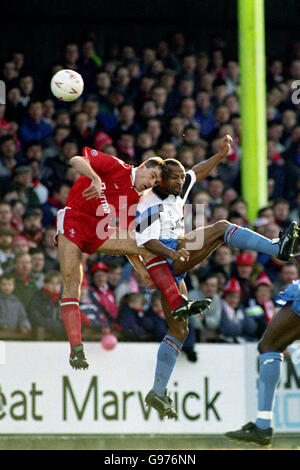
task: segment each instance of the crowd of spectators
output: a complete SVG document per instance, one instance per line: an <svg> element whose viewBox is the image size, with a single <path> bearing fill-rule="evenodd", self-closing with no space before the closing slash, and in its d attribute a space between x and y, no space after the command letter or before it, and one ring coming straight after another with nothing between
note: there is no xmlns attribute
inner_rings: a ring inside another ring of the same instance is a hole
<svg viewBox="0 0 300 470"><path fill-rule="evenodd" d="M69 165L70 157L81 154L83 146L88 146L123 159L127 163L135 165L154 155L177 158L186 169L216 153L219 139L227 133L233 137L233 147L228 156L207 178L194 186L189 199L190 206L186 213L186 223L191 230L200 221L205 224L224 219L255 230L269 238L276 238L291 220L300 221L300 106L291 101L292 81L300 79L300 43L294 43L285 58L267 57L267 122L268 204L259 210L256 220L250 223L247 216L247 205L240 192L241 133L239 64L235 58L228 55L225 41L218 37L208 51L190 47L182 33L175 33L170 41L160 40L151 47L139 48L127 43L108 47L103 56L98 55L93 39L88 39L81 44L69 43L63 48L60 64L49 62L50 75L63 68L75 69L83 76L85 87L81 98L71 103L61 102L52 96L49 87L41 93L38 70L28 70L24 54L17 50L3 61L0 78L6 83L7 102L0 107L0 337L66 339L59 312L59 301L62 284L57 250L53 244L56 212L65 205L70 188L80 175ZM187 274L186 281L190 298L213 297L212 306L204 324L195 316L190 319L190 333L183 348L189 359L196 360L193 348L196 341L240 342L258 340L275 311L274 296L300 274L293 261L284 263L260 253L242 252L222 245L211 256ZM158 293L146 290L139 277L123 257L83 255L84 278L80 300L83 330L86 339L112 332L122 341L160 341L167 329Z"/></svg>

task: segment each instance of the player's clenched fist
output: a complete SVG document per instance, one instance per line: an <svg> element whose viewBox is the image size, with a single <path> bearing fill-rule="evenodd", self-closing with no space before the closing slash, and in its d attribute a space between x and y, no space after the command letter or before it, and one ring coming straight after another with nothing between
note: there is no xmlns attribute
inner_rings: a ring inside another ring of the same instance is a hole
<svg viewBox="0 0 300 470"><path fill-rule="evenodd" d="M175 252L172 258L174 260L180 259L182 261L188 261L190 257L190 252L183 248Z"/></svg>
<svg viewBox="0 0 300 470"><path fill-rule="evenodd" d="M94 178L91 183L89 187L85 189L82 193L82 196L87 200L88 200L99 197L101 192L101 179L99 178Z"/></svg>
<svg viewBox="0 0 300 470"><path fill-rule="evenodd" d="M231 147L232 141L232 139L230 135L226 135L220 140L219 147L219 153L225 156L227 155Z"/></svg>

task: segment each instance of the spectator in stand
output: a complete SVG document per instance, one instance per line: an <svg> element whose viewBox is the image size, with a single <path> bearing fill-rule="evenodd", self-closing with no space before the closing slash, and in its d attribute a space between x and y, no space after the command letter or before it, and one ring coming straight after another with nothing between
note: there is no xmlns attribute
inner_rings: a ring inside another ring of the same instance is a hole
<svg viewBox="0 0 300 470"><path fill-rule="evenodd" d="M268 168L268 177L273 179L275 184L273 193L272 194L272 198L277 198L282 197L284 191L286 174L285 173L285 164L284 160L280 154L276 150L275 143L274 139L268 139L267 146Z"/></svg>
<svg viewBox="0 0 300 470"><path fill-rule="evenodd" d="M13 292L19 299L23 305L26 311L28 311L28 308L33 296L37 292L38 288L35 283L30 277L32 266L31 257L29 253L18 253L14 259L14 265L12 273L15 281L15 287Z"/></svg>
<svg viewBox="0 0 300 470"><path fill-rule="evenodd" d="M222 314L221 321L219 326L220 340L230 343L242 343L246 341L256 341L257 326L255 320L249 316L246 315L244 307L241 303L241 298L242 292L238 280L235 278L230 278L223 291L222 298Z"/></svg>
<svg viewBox="0 0 300 470"><path fill-rule="evenodd" d="M64 181L64 176L69 166L69 162L72 157L78 155L79 151L78 143L75 139L71 137L67 137L61 144L61 151L58 156L49 158L44 162L45 167L51 170L51 174L48 178L48 188L51 189L59 183L57 182Z"/></svg>
<svg viewBox="0 0 300 470"><path fill-rule="evenodd" d="M15 279L11 273L5 273L0 276L0 330L12 330L21 333L24 338L28 337L28 335L31 329L31 325L29 321L24 307L22 303L14 293L15 287Z"/></svg>
<svg viewBox="0 0 300 470"><path fill-rule="evenodd" d="M194 81L195 81L197 77L196 75L197 61L195 55L188 53L182 57L181 62L181 70L179 74L179 79L183 77L188 77Z"/></svg>
<svg viewBox="0 0 300 470"><path fill-rule="evenodd" d="M168 127L167 135L166 136L166 140L173 143L177 149L178 148L183 144L183 138L184 128L185 126L184 121L181 117L177 116L174 116L174 117L170 119Z"/></svg>
<svg viewBox="0 0 300 470"><path fill-rule="evenodd" d="M118 309L114 293L109 287L108 282L108 275L109 267L103 262L100 261L93 264L90 269L90 273L92 277L92 282L91 295L93 300L100 304L102 308L105 312L111 324L115 327L117 321L118 315Z"/></svg>
<svg viewBox="0 0 300 470"><path fill-rule="evenodd" d="M94 92L88 95L88 99L97 100L99 107L99 113L110 114L111 112L111 104L109 98L109 91L111 87L111 79L109 73L102 70L97 72L95 81Z"/></svg>
<svg viewBox="0 0 300 470"><path fill-rule="evenodd" d="M15 235L13 231L9 230L0 230L0 273L2 273L4 265L9 262L11 262L14 256L12 250L12 243L14 235Z"/></svg>
<svg viewBox="0 0 300 470"><path fill-rule="evenodd" d="M152 148L159 148L162 143L162 127L160 119L156 118L152 118L147 121L146 128L145 128L147 132L151 135L152 139Z"/></svg>
<svg viewBox="0 0 300 470"><path fill-rule="evenodd" d="M135 148L135 137L131 134L126 132L122 132L124 133L121 133L117 141L116 142L116 146L118 153L119 158L121 158L124 162L133 165L137 164L136 163Z"/></svg>
<svg viewBox="0 0 300 470"><path fill-rule="evenodd" d="M290 261L285 263L280 267L278 275L274 283L273 284L272 296L275 298L280 292L285 290L291 283L299 278L299 271L298 267L292 262Z"/></svg>
<svg viewBox="0 0 300 470"><path fill-rule="evenodd" d="M274 201L272 206L275 220L275 223L282 229L286 229L290 222L289 214L290 210L290 205L288 201L283 198L279 198Z"/></svg>
<svg viewBox="0 0 300 470"><path fill-rule="evenodd" d="M251 276L253 271L254 260L252 255L247 252L241 252L237 257L235 262L236 268L236 273L235 277L239 283L239 287L241 290L240 294L241 298L240 297L240 302L243 307L247 307L249 303L250 298L252 298L254 294L254 284L251 280Z"/></svg>
<svg viewBox="0 0 300 470"><path fill-rule="evenodd" d="M58 124L55 128L53 132L49 137L50 138L45 139L45 147L44 151L41 146L41 158L38 158L41 161L42 157L44 162L47 158L53 157L57 157L61 151L61 147L64 140L68 138L70 135L71 130L70 126L62 124ZM37 158L36 156L31 157L26 153L27 159L33 158Z"/></svg>
<svg viewBox="0 0 300 470"><path fill-rule="evenodd" d="M151 99L155 102L157 111L157 117L159 117L160 118L162 122L166 122L169 118L172 111L172 110L169 105L168 100L168 91L165 86L161 84L157 84L152 87L150 97L151 95Z"/></svg>
<svg viewBox="0 0 300 470"><path fill-rule="evenodd" d="M233 60L228 60L226 66L226 73L225 82L227 91L227 95L229 95L233 93L239 93L240 79L239 66L237 61Z"/></svg>
<svg viewBox="0 0 300 470"><path fill-rule="evenodd" d="M78 61L80 54L78 45L75 43L71 42L67 44L66 44L63 55L63 68L70 69L77 71L78 71Z"/></svg>
<svg viewBox="0 0 300 470"><path fill-rule="evenodd" d="M229 123L230 119L230 112L227 106L223 104L220 104L214 108L214 128L206 137L206 139L210 142L212 142L217 136L218 135L219 129L223 124L225 124Z"/></svg>
<svg viewBox="0 0 300 470"><path fill-rule="evenodd" d="M16 141L14 137L10 135L5 135L0 140L0 181L2 186L8 184L12 178L13 172L18 162L17 148Z"/></svg>
<svg viewBox="0 0 300 470"><path fill-rule="evenodd" d="M102 334L107 334L112 332L111 326L108 319L97 303L95 303L90 295L90 287L87 281L85 276L84 276L81 287L80 301L79 305L81 314L81 319L84 326L84 332L85 336L90 334L90 330L94 333L95 332L102 332Z"/></svg>
<svg viewBox="0 0 300 470"><path fill-rule="evenodd" d="M190 125L194 127L198 128L200 134L201 132L201 125L197 119L195 118L196 108L196 104L194 99L190 98L184 98L181 102L179 108L179 116L183 119L184 127Z"/></svg>
<svg viewBox="0 0 300 470"><path fill-rule="evenodd" d="M213 77L224 80L226 76L226 69L224 65L224 54L222 49L218 48L216 48L216 49L212 51L211 58L210 72L215 76Z"/></svg>
<svg viewBox="0 0 300 470"><path fill-rule="evenodd" d="M8 121L14 121L20 124L24 118L26 113L26 109L21 100L21 92L19 88L15 87L13 87L8 91L7 96L7 102L6 107L5 116Z"/></svg>
<svg viewBox="0 0 300 470"><path fill-rule="evenodd" d="M210 340L216 340L218 336L218 329L221 319L221 312L222 310L221 299L218 293L218 277L214 273L210 273L200 281L200 288L190 291L189 292L189 299L192 300L208 298L212 299L210 307L205 314L205 319L203 322L200 315L194 315L190 318L190 322L197 331L198 339L203 342Z"/></svg>
<svg viewBox="0 0 300 470"><path fill-rule="evenodd" d="M211 268L212 272L214 272L221 269L225 274L228 280L232 275L233 261L233 257L232 252L230 247L226 245L222 245L217 248L212 256L210 261L211 263Z"/></svg>
<svg viewBox="0 0 300 470"><path fill-rule="evenodd" d="M30 274L30 279L32 279L40 290L43 287L45 274L44 275L45 261L45 257L44 252L41 247L36 247L38 248L32 248L28 251L31 257L32 267Z"/></svg>
<svg viewBox="0 0 300 470"><path fill-rule="evenodd" d="M12 224L13 215L11 205L7 202L3 201L1 202L0 200L0 230L5 230L14 232L16 235L17 231Z"/></svg>
<svg viewBox="0 0 300 470"><path fill-rule="evenodd" d="M107 279L109 288L114 292L115 290L119 285L121 281L123 271L121 261L113 259L106 262L109 268L108 275Z"/></svg>
<svg viewBox="0 0 300 470"><path fill-rule="evenodd" d="M19 73L13 61L8 61L4 63L2 70L1 77L5 83L6 84L6 88L8 91L13 88L18 86L18 81Z"/></svg>
<svg viewBox="0 0 300 470"><path fill-rule="evenodd" d="M28 306L28 314L32 327L37 335L38 335L37 329L41 327L46 338L57 340L65 340L66 338L65 328L61 319L59 307L60 306L59 302L61 294L62 280L60 272L56 271L48 271L45 276L42 288L36 291L32 297Z"/></svg>
<svg viewBox="0 0 300 470"><path fill-rule="evenodd" d="M45 256L45 272L52 270L59 270L60 268L59 262L58 251L57 247L55 247L53 242L55 234L56 234L56 230L54 226L53 227L49 226L45 230L41 241L39 246L41 246L44 252Z"/></svg>
<svg viewBox="0 0 300 470"><path fill-rule="evenodd" d="M13 238L12 243L12 251L14 256L18 254L19 253L29 253L30 248L30 244L28 240L24 236L20 235L17 235Z"/></svg>
<svg viewBox="0 0 300 470"><path fill-rule="evenodd" d="M141 71L143 75L148 75L151 71L151 69L156 59L156 50L148 47L143 49L142 53L141 62Z"/></svg>
<svg viewBox="0 0 300 470"><path fill-rule="evenodd" d="M46 203L41 206L43 214L42 223L43 226L55 225L56 215L59 209L65 208L68 195L72 185L67 181L63 181L55 186L52 191L52 195L48 199Z"/></svg>
<svg viewBox="0 0 300 470"><path fill-rule="evenodd" d="M53 129L49 124L45 123L43 116L43 109L41 101L31 101L28 107L28 116L24 118L23 122L19 129L19 136L23 145L32 140L37 140L43 142L43 139L52 134Z"/></svg>
<svg viewBox="0 0 300 470"><path fill-rule="evenodd" d="M222 204L222 197L224 190L224 183L222 179L218 177L208 177L207 180L207 190L210 197L210 209L214 205L218 204Z"/></svg>
<svg viewBox="0 0 300 470"><path fill-rule="evenodd" d="M212 132L214 128L214 117L213 108L210 95L207 91L203 90L199 90L196 94L195 100L196 104L196 108L195 115L196 120L200 122L201 126L201 136L204 138Z"/></svg>
<svg viewBox="0 0 300 470"><path fill-rule="evenodd" d="M21 183L23 185L25 194L26 202L26 207L38 207L41 203L40 197L43 200L48 194L48 190L43 184L39 182L37 186L33 185L33 180L32 169L30 165L20 165L15 168L13 175L13 182Z"/></svg>
<svg viewBox="0 0 300 470"><path fill-rule="evenodd" d="M20 199L13 199L11 203L12 212L13 216L11 221L13 228L18 232L16 233L21 233L23 230L23 215L25 214L26 210L26 204Z"/></svg>
<svg viewBox="0 0 300 470"><path fill-rule="evenodd" d="M136 113L133 105L127 102L125 102L120 105L119 110L118 120L118 124L114 130L112 131L111 135L114 141L118 140L121 134L125 132L136 136L141 129L139 124L137 124L135 119Z"/></svg>
<svg viewBox="0 0 300 470"><path fill-rule="evenodd" d="M165 69L170 69L174 71L180 70L179 69L179 65L178 61L175 56L171 51L167 42L163 40L162 40L160 41L159 41L156 48L156 52L157 58L161 60L163 62L164 68Z"/></svg>
<svg viewBox="0 0 300 470"><path fill-rule="evenodd" d="M227 95L227 91L226 84L225 80L220 78L216 78L213 83L213 89L212 102L214 106L215 107L216 107L223 104L225 100Z"/></svg>
<svg viewBox="0 0 300 470"><path fill-rule="evenodd" d="M187 172L189 170L194 166L195 163L194 154L191 148L186 146L184 146L179 149L178 148L177 158L183 166Z"/></svg>
<svg viewBox="0 0 300 470"><path fill-rule="evenodd" d="M81 148L85 146L92 147L94 139L94 132L90 129L89 124L89 117L87 113L83 111L78 111L75 115L73 119L73 124L71 132L71 137L78 143L78 147Z"/></svg>
<svg viewBox="0 0 300 470"><path fill-rule="evenodd" d="M88 115L88 127L94 137L97 133L97 132L101 130L101 126L99 120L96 118L99 114L99 104L97 100L87 99L84 101L82 110Z"/></svg>
<svg viewBox="0 0 300 470"><path fill-rule="evenodd" d="M272 299L272 283L268 277L265 273L261 273L256 282L255 283L255 297L249 301L249 307L247 307L246 312L247 315L254 319L257 324L256 339L259 340L262 336L268 324L271 320L275 313L275 304Z"/></svg>
<svg viewBox="0 0 300 470"><path fill-rule="evenodd" d="M34 100L35 91L34 86L35 88L34 80L32 76L28 74L26 74L21 77L20 78L19 83L19 87L21 91L21 102L26 109L28 109L29 104Z"/></svg>
<svg viewBox="0 0 300 470"><path fill-rule="evenodd" d="M151 334L150 331L153 323L145 316L145 305L146 301L142 293L127 293L120 299L118 320L124 339L131 341L144 341L151 338Z"/></svg>
<svg viewBox="0 0 300 470"><path fill-rule="evenodd" d="M42 213L41 209L37 208L31 208L26 211L23 217L23 221L24 227L22 234L28 241L32 247L37 247L40 243L43 235L42 220Z"/></svg>
<svg viewBox="0 0 300 470"><path fill-rule="evenodd" d="M232 201L231 202L229 205L229 211L232 212L237 212L242 216L243 220L243 226L249 227L249 221L247 215L248 210L247 203L240 197L238 197Z"/></svg>

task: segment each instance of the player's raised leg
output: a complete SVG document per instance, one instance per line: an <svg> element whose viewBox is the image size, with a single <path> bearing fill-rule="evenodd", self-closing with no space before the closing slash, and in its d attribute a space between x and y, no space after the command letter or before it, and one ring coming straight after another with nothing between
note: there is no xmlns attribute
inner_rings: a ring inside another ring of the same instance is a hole
<svg viewBox="0 0 300 470"><path fill-rule="evenodd" d="M59 233L57 242L60 262L60 266L63 278L63 289L60 307L61 315L69 341L71 349L70 357L69 361L71 366L76 369L84 369L88 368L88 363L85 357L81 337L81 317L79 307L80 289L82 277L81 262L81 251L79 247L68 239L63 235Z"/></svg>
<svg viewBox="0 0 300 470"><path fill-rule="evenodd" d="M163 309L168 325L168 330L158 349L157 358L153 388L147 393L145 400L148 405L154 407L160 414L169 418L177 418L177 412L173 405L168 393L167 386L174 368L176 362L188 333L188 320L179 322L174 319L169 306L163 295L161 298ZM179 285L180 292L185 296L187 296L187 290L184 281L181 281Z"/></svg>
<svg viewBox="0 0 300 470"><path fill-rule="evenodd" d="M298 237L299 229L296 222L292 222L287 229L281 235L279 239L271 240L259 234L248 229L231 224L225 220L221 220L210 226L199 228L187 234L178 247L185 248L190 252L190 256L189 260L182 262L179 260L174 261L173 266L175 275L179 275L190 270L197 264L210 255L220 244L225 243L230 246L246 250L248 249L268 254L282 260L288 260L292 255L295 243Z"/></svg>

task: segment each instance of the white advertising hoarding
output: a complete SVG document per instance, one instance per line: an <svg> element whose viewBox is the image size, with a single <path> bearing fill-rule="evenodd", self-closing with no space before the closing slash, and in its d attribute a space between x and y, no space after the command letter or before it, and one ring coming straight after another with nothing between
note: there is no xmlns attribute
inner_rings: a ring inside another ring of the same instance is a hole
<svg viewBox="0 0 300 470"><path fill-rule="evenodd" d="M87 371L73 371L68 363L69 345L63 342L9 342L0 343L0 382L3 404L0 414L0 434L130 434L134 433L215 434L238 428L250 420L255 420L257 401L258 356L256 344L239 345L197 344L198 362L190 363L183 352L179 357L169 384L169 388L179 416L177 420L160 419L156 410L146 407L144 399L153 383L158 343L119 343L113 351L105 351L98 342L86 343L85 347L90 366ZM291 349L291 360L284 362L280 384L276 392L273 424L276 432L299 432L300 426L300 356L296 343Z"/></svg>
<svg viewBox="0 0 300 470"><path fill-rule="evenodd" d="M97 343L86 343L85 347L90 366L87 371L73 371L68 363L69 346L62 342L6 342L5 363L0 366L0 382L4 402L3 409L0 413L1 433L72 433L76 434L105 433L221 433L244 422L247 417L247 376L245 369L247 350L243 346L227 345L197 345L198 359L196 363L189 362L184 354L179 357L169 385L170 392L178 410L179 420L160 419L156 410L147 407L144 402L145 394L152 388L158 343L119 343L113 351L106 351Z"/></svg>

